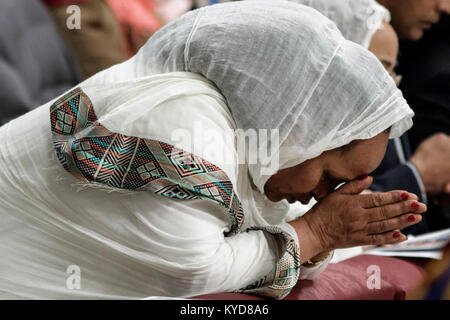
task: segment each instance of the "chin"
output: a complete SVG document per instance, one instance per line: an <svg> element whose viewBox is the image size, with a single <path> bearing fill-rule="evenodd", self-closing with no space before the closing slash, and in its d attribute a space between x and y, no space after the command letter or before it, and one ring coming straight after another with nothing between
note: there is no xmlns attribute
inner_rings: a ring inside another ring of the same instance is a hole
<svg viewBox="0 0 450 320"><path fill-rule="evenodd" d="M420 40L423 36L424 34L424 30L422 29L414 29L409 35L407 40L412 41L416 41Z"/></svg>
<svg viewBox="0 0 450 320"><path fill-rule="evenodd" d="M269 200L272 202L279 202L284 199L283 198L283 197L277 194L274 194L269 192L265 192L264 194L267 198Z"/></svg>

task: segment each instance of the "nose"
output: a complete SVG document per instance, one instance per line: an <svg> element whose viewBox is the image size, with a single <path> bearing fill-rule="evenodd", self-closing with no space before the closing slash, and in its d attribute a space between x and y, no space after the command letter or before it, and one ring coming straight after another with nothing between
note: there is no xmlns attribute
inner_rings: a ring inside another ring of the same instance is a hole
<svg viewBox="0 0 450 320"><path fill-rule="evenodd" d="M450 0L439 0L438 3L438 7L437 7L439 12L442 13L450 14Z"/></svg>

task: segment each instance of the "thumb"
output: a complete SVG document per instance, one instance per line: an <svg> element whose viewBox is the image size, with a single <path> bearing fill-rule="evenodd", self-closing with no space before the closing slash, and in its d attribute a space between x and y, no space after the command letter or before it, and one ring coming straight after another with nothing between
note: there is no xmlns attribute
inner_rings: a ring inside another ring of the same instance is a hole
<svg viewBox="0 0 450 320"><path fill-rule="evenodd" d="M369 188L373 181L373 178L370 176L363 176L363 177L350 181L346 183L337 190L336 192L343 194L358 194L365 190Z"/></svg>

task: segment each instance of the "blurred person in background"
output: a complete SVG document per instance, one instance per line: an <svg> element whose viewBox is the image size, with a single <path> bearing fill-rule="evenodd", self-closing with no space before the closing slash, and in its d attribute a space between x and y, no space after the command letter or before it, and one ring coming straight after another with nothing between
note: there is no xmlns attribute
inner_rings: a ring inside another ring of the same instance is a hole
<svg viewBox="0 0 450 320"><path fill-rule="evenodd" d="M132 57L149 38L153 34L160 28L162 27L163 23L158 15L156 11L157 3L151 0L129 0L125 1L121 0L106 0L117 17L120 24L123 41L127 57Z"/></svg>
<svg viewBox="0 0 450 320"><path fill-rule="evenodd" d="M409 295L408 299L413 300L421 299L426 300L450 300L450 242L443 251L443 255L442 259L429 262L425 267L427 277L419 287Z"/></svg>
<svg viewBox="0 0 450 320"><path fill-rule="evenodd" d="M398 35L401 40L416 41L421 39L425 31L430 29L432 25L438 23L442 14L450 13L450 0L376 0L389 10L392 17L392 24Z"/></svg>
<svg viewBox="0 0 450 320"><path fill-rule="evenodd" d="M412 228L413 233L420 233L442 229L450 227L450 182L448 177L450 173L450 94L450 17L450 0L378 0L378 2L388 8L392 17L392 24L401 39L399 62L396 69L403 77L400 87L410 105L416 113L414 126L408 133L408 137L411 143L410 151L413 155L410 162L415 166L422 181L422 188L428 199L429 211L424 224L418 225ZM408 158L408 149L404 157Z"/></svg>
<svg viewBox="0 0 450 320"><path fill-rule="evenodd" d="M71 51L57 29L51 16L42 2L34 0L1 0L0 6L0 126L63 93L81 81L81 77L77 63Z"/></svg>
<svg viewBox="0 0 450 320"><path fill-rule="evenodd" d="M420 41L414 42L409 42L405 41L401 43L401 54L398 70L403 74L403 78L400 88L413 106L416 114L416 118L421 120L408 132L411 142L412 149L416 149L421 142L438 132L442 132L448 135L450 134L450 15L445 15L437 25L430 30L426 32L424 37Z"/></svg>
<svg viewBox="0 0 450 320"><path fill-rule="evenodd" d="M47 6L59 30L70 47L76 58L80 66L83 77L87 78L98 72L111 66L124 61L127 57L125 47L122 39L120 25L116 16L108 4L105 0L42 0ZM72 15L78 13L69 9L72 4L78 6L80 15L80 28L68 28L68 19L77 19Z"/></svg>
<svg viewBox="0 0 450 320"><path fill-rule="evenodd" d="M76 56L85 78L111 66L124 61L134 55L157 30L167 23L189 10L192 5L191 0L126 0L42 0L48 7L57 25ZM72 13L70 5L77 5L80 9L81 28L69 29L66 24Z"/></svg>

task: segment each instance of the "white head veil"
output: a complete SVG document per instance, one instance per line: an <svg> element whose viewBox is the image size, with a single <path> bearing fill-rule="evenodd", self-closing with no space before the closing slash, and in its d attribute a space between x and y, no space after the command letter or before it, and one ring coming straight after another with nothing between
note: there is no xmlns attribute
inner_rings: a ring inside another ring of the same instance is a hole
<svg viewBox="0 0 450 320"><path fill-rule="evenodd" d="M278 130L280 141L274 143L277 152L268 159L248 166L254 183L263 193L263 186L270 176L264 169L272 159L279 159L279 169L291 167L318 156L325 151L339 147L358 139L370 139L390 127L390 138L397 137L411 127L413 113L390 77L375 56L355 43L345 40L332 22L312 8L285 1L243 1L214 5L191 12L164 27L153 36L126 67L131 68L136 76L178 71L187 71L201 74L215 84L226 99L237 128L244 131L254 129ZM259 152L263 155L273 140L269 137L259 141Z"/></svg>
<svg viewBox="0 0 450 320"><path fill-rule="evenodd" d="M386 8L379 4L374 0L288 0L296 3L306 5L315 9L333 21L346 39L358 43L367 49L376 30L380 28L383 21L390 22L391 17L389 12Z"/></svg>

